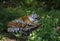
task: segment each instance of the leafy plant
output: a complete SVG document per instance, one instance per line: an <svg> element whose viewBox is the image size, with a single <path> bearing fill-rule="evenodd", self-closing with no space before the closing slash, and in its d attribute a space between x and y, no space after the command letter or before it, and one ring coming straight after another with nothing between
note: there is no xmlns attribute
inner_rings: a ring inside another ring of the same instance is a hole
<svg viewBox="0 0 60 41"><path fill-rule="evenodd" d="M28 38L28 41L57 41L56 37L58 36L55 34L57 34L55 28L56 25L54 24L58 21L55 22L54 20L56 19L51 19L53 18L47 15L45 15L41 17L41 22L40 20L41 24L40 27L36 30L32 32Z"/></svg>

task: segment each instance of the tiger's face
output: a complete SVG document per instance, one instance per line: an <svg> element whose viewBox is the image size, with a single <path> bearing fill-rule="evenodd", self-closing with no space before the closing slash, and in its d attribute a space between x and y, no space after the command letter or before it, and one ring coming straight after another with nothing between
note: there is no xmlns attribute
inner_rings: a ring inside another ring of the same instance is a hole
<svg viewBox="0 0 60 41"><path fill-rule="evenodd" d="M33 21L35 23L39 23L39 19L40 19L38 14L31 14L29 17L30 21Z"/></svg>

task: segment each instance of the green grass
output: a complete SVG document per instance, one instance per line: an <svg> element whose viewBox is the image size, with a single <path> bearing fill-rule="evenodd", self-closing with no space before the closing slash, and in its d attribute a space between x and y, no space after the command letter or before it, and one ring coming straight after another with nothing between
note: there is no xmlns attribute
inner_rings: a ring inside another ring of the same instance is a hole
<svg viewBox="0 0 60 41"><path fill-rule="evenodd" d="M28 38L28 41L55 41L58 40L59 41L60 40L59 36L60 37L59 35L57 38L56 34L57 34L55 30L52 28L55 28L55 25L58 24L56 23L60 21L60 13L59 15L60 11L56 10L45 11L39 8L33 9L35 8L25 8L21 7L18 7L14 8L6 8L0 9L0 32L1 34L5 32L1 32L4 31L6 28L6 26L8 22L17 18L27 15L31 14L32 11L36 11L37 13L37 15L38 13L41 19L40 23L41 22L40 28L39 26L39 29L33 31ZM3 36L0 35L2 37L7 37L6 34L1 35ZM50 39L51 39L52 40L50 40Z"/></svg>
<svg viewBox="0 0 60 41"><path fill-rule="evenodd" d="M40 27L36 30L32 32L32 35L31 33L28 39L28 41L56 41L59 40L55 38L57 38L56 33L57 35L55 28L56 24L55 26L56 21L57 23L56 19L51 19L53 18L47 15L43 16L41 18L41 23Z"/></svg>

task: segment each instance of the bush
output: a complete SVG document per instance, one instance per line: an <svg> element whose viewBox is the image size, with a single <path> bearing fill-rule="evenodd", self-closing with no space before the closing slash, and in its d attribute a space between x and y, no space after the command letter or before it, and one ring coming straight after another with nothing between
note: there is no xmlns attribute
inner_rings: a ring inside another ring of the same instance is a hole
<svg viewBox="0 0 60 41"><path fill-rule="evenodd" d="M40 27L36 30L32 32L28 38L28 41L57 41L58 39L57 40L57 35L55 27L56 27L56 21L57 23L56 19L52 19L50 16L46 15L41 17L41 22L40 20L41 24Z"/></svg>
<svg viewBox="0 0 60 41"><path fill-rule="evenodd" d="M7 8L11 7L15 8L16 7L21 6L25 8L26 8L29 7L27 8L31 7L38 8L36 7L40 8L41 7L45 10L57 9L60 10L60 0L8 0L10 1L6 0L0 0L0 4L1 6L0 7L4 7ZM38 6L38 4L39 4L39 5Z"/></svg>
<svg viewBox="0 0 60 41"><path fill-rule="evenodd" d="M60 39L59 37L60 37L60 36L57 35L57 33L55 29L55 27L58 21L59 18L60 20L59 16L60 18L60 13L59 15L60 12L56 10L52 10L48 12L47 12L40 8L32 8L34 7L30 8L25 8L21 7L18 7L14 8L10 8L4 9L6 8L0 9L0 30L1 28L0 32L3 33L1 31L5 30L6 28L7 30L6 26L9 21L13 20L22 16L28 15L29 14L33 11L35 11L40 15L41 19L40 21L41 23L40 27L36 30L32 31L32 34L31 32L30 36L27 37L27 41L59 41ZM19 38L19 36L17 34L16 36ZM51 16L48 16L49 15ZM58 18L58 19L57 20L57 18ZM20 34L19 33L19 35L20 35ZM11 35L10 34L10 36L11 36Z"/></svg>

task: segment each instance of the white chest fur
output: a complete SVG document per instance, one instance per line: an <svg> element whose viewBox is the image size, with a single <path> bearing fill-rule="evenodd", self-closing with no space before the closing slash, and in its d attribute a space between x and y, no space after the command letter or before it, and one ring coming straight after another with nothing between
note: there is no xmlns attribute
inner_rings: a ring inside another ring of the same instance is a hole
<svg viewBox="0 0 60 41"><path fill-rule="evenodd" d="M33 21L35 20L31 17L29 17L30 22L31 21Z"/></svg>

